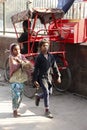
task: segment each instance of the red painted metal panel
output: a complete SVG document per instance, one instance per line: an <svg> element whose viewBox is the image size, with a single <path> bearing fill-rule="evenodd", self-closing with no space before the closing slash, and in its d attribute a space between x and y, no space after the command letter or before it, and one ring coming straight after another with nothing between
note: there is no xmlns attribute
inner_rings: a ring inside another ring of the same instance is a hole
<svg viewBox="0 0 87 130"><path fill-rule="evenodd" d="M63 43L65 42L66 43L74 44L86 42L87 40L87 19L83 19L79 20L78 19L74 20L67 19L69 20L65 19L62 19L60 24L57 20L58 28L56 29L60 31L59 32L63 40L59 39L61 38L57 36L57 39L55 39ZM55 28L56 28L54 23L52 23L49 27L49 31L51 36L56 30Z"/></svg>

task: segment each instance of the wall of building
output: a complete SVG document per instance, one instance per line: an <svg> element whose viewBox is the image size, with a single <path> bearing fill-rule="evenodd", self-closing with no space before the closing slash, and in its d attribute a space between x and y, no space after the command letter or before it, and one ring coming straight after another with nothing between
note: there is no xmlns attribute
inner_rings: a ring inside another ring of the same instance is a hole
<svg viewBox="0 0 87 130"><path fill-rule="evenodd" d="M5 62L9 54L10 53L5 53L5 50L8 49L9 49L10 44L14 42L16 42L16 38L14 38L2 36L1 38L0 36L0 68L4 68L5 64Z"/></svg>
<svg viewBox="0 0 87 130"><path fill-rule="evenodd" d="M81 44L76 44L72 45L68 44L66 46L66 55L69 65L71 71L72 79L72 83L69 90L74 93L80 94L81 95L87 96L87 47L86 43L85 45L83 44L79 45Z"/></svg>

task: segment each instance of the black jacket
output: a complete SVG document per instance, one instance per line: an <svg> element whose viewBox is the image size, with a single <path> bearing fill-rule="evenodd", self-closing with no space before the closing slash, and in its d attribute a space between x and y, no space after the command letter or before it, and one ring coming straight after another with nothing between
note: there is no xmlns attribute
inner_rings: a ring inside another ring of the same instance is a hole
<svg viewBox="0 0 87 130"><path fill-rule="evenodd" d="M28 32L25 32L21 34L21 36L18 38L18 41L19 43L23 43L23 50L21 50L21 52L22 54L27 54L28 53L28 42L27 42L28 41ZM23 42L24 42L24 43Z"/></svg>
<svg viewBox="0 0 87 130"><path fill-rule="evenodd" d="M37 58L35 63L35 67L33 75L33 79L34 81L38 81L38 79L46 78L47 79L51 82L53 73L54 73L57 79L60 75L60 73L57 65L54 57L52 54L48 53L48 59L46 59L42 53L40 53Z"/></svg>

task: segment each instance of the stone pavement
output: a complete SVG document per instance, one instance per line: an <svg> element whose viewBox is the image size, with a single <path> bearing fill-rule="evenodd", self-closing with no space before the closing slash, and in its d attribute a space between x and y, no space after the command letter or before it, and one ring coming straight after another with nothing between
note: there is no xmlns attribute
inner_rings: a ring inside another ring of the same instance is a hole
<svg viewBox="0 0 87 130"><path fill-rule="evenodd" d="M87 130L87 100L83 98L79 97L78 97L67 92L63 94L59 93L55 93L54 95L50 97L50 109L54 117L53 119L49 119L44 116L44 111L43 100L41 100L40 105L39 107L36 107L34 103L34 98L31 99L24 96L20 108L19 112L21 113L21 117L15 118L14 119L12 115L11 96L10 89L10 85L5 83L0 82L0 130L55 130Z"/></svg>

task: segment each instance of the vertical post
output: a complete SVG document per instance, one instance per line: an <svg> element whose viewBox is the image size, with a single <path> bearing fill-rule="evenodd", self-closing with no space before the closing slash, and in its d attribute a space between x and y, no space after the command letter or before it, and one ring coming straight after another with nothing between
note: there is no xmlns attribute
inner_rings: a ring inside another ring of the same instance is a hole
<svg viewBox="0 0 87 130"><path fill-rule="evenodd" d="M32 1L33 0L30 0L26 2L26 8L27 10L30 9Z"/></svg>
<svg viewBox="0 0 87 130"><path fill-rule="evenodd" d="M5 2L3 2L3 36L5 33Z"/></svg>
<svg viewBox="0 0 87 130"><path fill-rule="evenodd" d="M26 2L26 8L28 11L28 2Z"/></svg>

